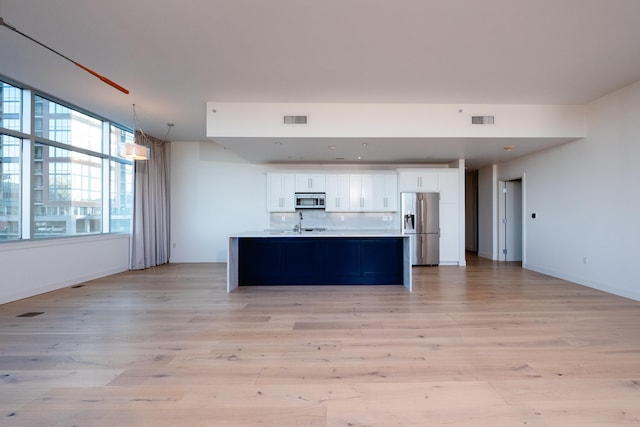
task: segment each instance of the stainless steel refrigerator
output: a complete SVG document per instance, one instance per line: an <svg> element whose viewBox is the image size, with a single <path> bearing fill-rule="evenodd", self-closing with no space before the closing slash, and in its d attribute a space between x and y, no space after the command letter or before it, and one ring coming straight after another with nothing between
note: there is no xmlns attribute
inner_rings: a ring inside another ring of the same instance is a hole
<svg viewBox="0 0 640 427"><path fill-rule="evenodd" d="M439 242L440 238L439 215L439 201L440 197L439 193L411 193L401 192L402 208L402 234L410 234L411 250L411 261L412 265L439 265Z"/></svg>

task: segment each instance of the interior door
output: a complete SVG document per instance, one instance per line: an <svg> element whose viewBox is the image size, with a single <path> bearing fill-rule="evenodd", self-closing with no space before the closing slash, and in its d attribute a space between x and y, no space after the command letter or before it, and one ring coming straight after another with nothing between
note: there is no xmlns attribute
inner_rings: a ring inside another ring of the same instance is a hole
<svg viewBox="0 0 640 427"><path fill-rule="evenodd" d="M522 180L506 181L507 194L506 192L507 200L505 204L507 221L506 225L507 229L506 239L507 251L506 261L522 261Z"/></svg>
<svg viewBox="0 0 640 427"><path fill-rule="evenodd" d="M523 242L522 237L522 179L507 181L499 181L500 190L499 213L500 220L499 229L499 250L498 259L502 261L522 261L523 253L522 246Z"/></svg>

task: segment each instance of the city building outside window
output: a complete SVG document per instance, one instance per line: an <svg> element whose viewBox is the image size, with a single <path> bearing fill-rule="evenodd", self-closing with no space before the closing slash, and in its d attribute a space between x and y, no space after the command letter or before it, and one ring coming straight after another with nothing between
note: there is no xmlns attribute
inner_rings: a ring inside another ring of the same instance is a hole
<svg viewBox="0 0 640 427"><path fill-rule="evenodd" d="M67 105L54 101L39 93L23 98L23 89L0 80L0 231L0 241L107 233L127 233L131 232L133 197L133 162L116 157L113 146L120 142L133 141L133 133L124 128ZM33 127L22 116L24 98L29 99ZM31 179L31 191L24 192L21 187L24 175ZM30 223L30 236L21 236L26 217ZM26 148L32 161L25 164L23 153ZM29 200L21 200L27 193ZM106 138L103 129L108 129Z"/></svg>

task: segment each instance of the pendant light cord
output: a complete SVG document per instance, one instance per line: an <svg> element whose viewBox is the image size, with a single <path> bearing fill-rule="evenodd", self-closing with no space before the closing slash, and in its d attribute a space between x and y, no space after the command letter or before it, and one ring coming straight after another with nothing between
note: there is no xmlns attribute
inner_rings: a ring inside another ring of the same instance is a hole
<svg viewBox="0 0 640 427"><path fill-rule="evenodd" d="M101 80L101 81L126 94L129 94L129 90L116 83L102 75L83 65L75 61L50 47L26 34L20 31L16 28L8 23L0 16L0 26L3 26L26 38L48 50L70 62Z"/></svg>

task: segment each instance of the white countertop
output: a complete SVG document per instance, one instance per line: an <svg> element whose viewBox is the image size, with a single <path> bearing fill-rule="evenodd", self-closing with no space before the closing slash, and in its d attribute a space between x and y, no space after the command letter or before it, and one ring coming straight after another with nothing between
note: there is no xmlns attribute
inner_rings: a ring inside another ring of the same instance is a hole
<svg viewBox="0 0 640 427"><path fill-rule="evenodd" d="M231 238L250 237L268 238L271 237L326 237L328 238L343 237L410 237L407 235L403 235L400 231L386 230L335 230L313 231L304 231L301 233L295 232L288 230L265 230L261 231L254 231L234 234L230 236Z"/></svg>

